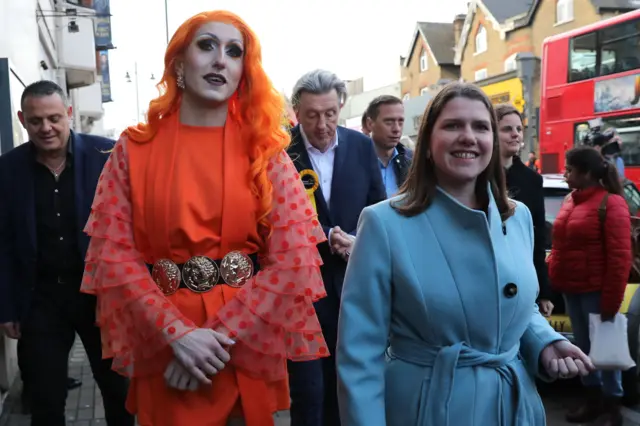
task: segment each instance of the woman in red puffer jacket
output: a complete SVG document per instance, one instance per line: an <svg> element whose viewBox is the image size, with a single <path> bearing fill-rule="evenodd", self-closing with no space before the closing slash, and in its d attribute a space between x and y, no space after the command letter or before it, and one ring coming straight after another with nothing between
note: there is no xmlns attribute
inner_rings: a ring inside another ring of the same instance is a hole
<svg viewBox="0 0 640 426"><path fill-rule="evenodd" d="M622 195L623 190L614 165L610 164L592 147L578 147L567 152L565 178L570 188L574 190L566 199L555 221L553 228L553 246L549 260L549 275L554 289L563 293L577 345L586 353L590 351L589 330L589 313L600 314L602 321L612 320L622 303L631 266L632 256L630 236L630 216L627 204ZM574 423L589 422L593 421L592 425L623 425L619 409L619 401L623 394L620 371L597 371L582 379L589 395L584 405L567 415L567 421ZM600 208L604 210L604 222L601 218Z"/></svg>

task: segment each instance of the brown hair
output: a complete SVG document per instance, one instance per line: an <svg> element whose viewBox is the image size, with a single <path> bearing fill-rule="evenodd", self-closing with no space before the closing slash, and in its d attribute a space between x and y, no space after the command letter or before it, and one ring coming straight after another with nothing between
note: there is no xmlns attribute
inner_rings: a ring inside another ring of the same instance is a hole
<svg viewBox="0 0 640 426"><path fill-rule="evenodd" d="M380 106L385 105L390 105L403 104L403 102L400 98L390 95L382 95L373 99L368 106L365 113L366 117L376 120L379 113Z"/></svg>
<svg viewBox="0 0 640 426"><path fill-rule="evenodd" d="M623 188L615 165L607 161L597 150L592 147L584 145L570 149L566 154L566 160L567 164L580 173L584 174L589 173L592 178L601 182L603 187L610 193L619 195L623 195Z"/></svg>
<svg viewBox="0 0 640 426"><path fill-rule="evenodd" d="M366 112L362 115L361 122L361 126L364 130L366 128L367 120L367 112L365 111Z"/></svg>
<svg viewBox="0 0 640 426"><path fill-rule="evenodd" d="M437 183L435 164L429 157L432 136L436 122L446 105L455 98L461 97L482 102L490 113L493 136L493 152L488 166L478 177L476 183L476 194L478 198L484 205L488 205L489 197L487 190L488 182L502 219L505 220L513 215L515 206L507 197L506 181L499 157L499 146L495 113L489 98L477 87L471 84L454 82L447 85L431 100L423 115L417 139L414 157L406 180L398 192L405 195L399 202L395 202L393 206L399 213L405 216L414 216L420 214L428 208L435 196Z"/></svg>
<svg viewBox="0 0 640 426"><path fill-rule="evenodd" d="M495 106L495 111L497 122L500 122L505 116L513 114L517 115L520 119L521 123L523 122L523 118L520 112L511 104L507 103L503 103Z"/></svg>

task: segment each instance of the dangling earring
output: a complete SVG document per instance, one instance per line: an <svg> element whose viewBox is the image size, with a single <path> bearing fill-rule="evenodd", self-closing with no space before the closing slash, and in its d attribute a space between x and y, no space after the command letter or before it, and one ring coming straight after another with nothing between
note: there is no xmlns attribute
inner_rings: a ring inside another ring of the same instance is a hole
<svg viewBox="0 0 640 426"><path fill-rule="evenodd" d="M185 88L184 74L181 72L180 71L177 75L177 85L180 89L184 90Z"/></svg>

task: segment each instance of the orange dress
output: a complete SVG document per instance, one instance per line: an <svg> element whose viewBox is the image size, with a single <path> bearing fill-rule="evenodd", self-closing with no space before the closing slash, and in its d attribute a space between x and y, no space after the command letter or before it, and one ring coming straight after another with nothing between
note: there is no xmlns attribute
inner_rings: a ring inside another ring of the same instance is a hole
<svg viewBox="0 0 640 426"><path fill-rule="evenodd" d="M273 426L273 412L289 408L286 359L304 360L327 356L327 351L312 303L325 295L319 268L321 261L315 246L325 238L292 162L284 152L271 160L267 169L273 188L273 208L269 216L273 231L263 251L257 224L257 201L250 188L249 142L240 139L237 124L229 123L223 128L181 126L174 117L168 120L151 142L137 143L123 138L116 146L101 176L92 212L86 230L92 237L82 290L98 296L98 318L103 336L103 356L114 357L114 368L132 377L128 403L129 410L137 414L140 426L225 426L229 417L242 417L248 426ZM197 254L219 259L232 250L259 254L260 271L240 289L221 284L206 293L195 293L185 288L170 296L163 295L151 278L146 265L165 258L181 264ZM197 327L211 327L234 338L237 343L231 351L231 363L215 376L211 386L202 386L195 392L174 390L166 386L163 374L173 355L168 344Z"/></svg>

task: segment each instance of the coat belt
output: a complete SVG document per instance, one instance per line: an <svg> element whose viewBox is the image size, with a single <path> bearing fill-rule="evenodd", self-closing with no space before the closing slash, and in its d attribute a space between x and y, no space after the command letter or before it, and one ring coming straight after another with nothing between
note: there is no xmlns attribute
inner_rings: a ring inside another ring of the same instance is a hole
<svg viewBox="0 0 640 426"><path fill-rule="evenodd" d="M417 426L449 426L449 405L451 400L456 370L460 368L471 367L481 367L495 369L502 378L511 386L515 385L517 394L516 419L515 426L529 426L534 425L533 410L523 393L523 388L513 364L518 358L519 344L507 351L499 354L493 354L479 351L460 342L451 346L439 347L433 346L423 341L396 337L391 339L391 344L388 350L388 356L412 364L432 368L431 380L427 388L427 379L422 382ZM506 408L504 404L509 404L512 400L503 398L502 391L502 382L500 382L499 397L500 425L511 425L510 419L506 419Z"/></svg>

